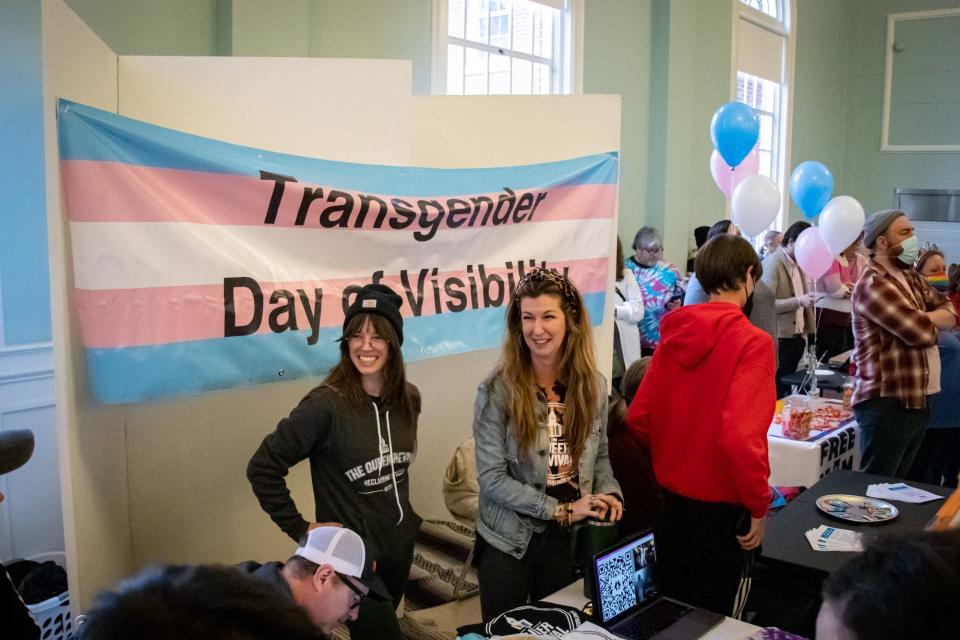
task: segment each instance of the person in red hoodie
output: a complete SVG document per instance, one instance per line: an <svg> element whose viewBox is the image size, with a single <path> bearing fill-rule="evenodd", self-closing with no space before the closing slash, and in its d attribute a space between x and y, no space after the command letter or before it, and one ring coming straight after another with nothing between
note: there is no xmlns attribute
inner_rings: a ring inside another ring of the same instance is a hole
<svg viewBox="0 0 960 640"><path fill-rule="evenodd" d="M725 234L709 241L696 257L696 272L710 302L684 307L667 315L661 326L661 341L626 418L632 435L650 448L655 475L663 490L663 512L657 531L658 567L664 592L672 597L727 615L739 616L746 599L754 553L763 541L766 514L770 500L768 455L766 433L773 417L776 403L774 345L769 335L750 324L748 319L755 282L762 276L762 267L752 246L742 238Z"/></svg>

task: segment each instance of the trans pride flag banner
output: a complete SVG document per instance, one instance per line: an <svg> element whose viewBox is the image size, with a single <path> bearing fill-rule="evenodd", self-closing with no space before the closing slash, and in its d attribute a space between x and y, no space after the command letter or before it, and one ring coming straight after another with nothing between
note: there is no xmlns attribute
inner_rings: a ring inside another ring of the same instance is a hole
<svg viewBox="0 0 960 640"><path fill-rule="evenodd" d="M495 347L502 342L504 311L519 278L534 264L566 272L583 293L594 324L598 324L604 311L610 241L616 225L618 158L614 152L536 165L474 169L413 168L337 162L289 155L193 136L63 100L57 112L64 210L69 221L74 269L74 292L93 396L102 403L127 403L323 374L339 359L338 343L345 310L361 285L377 281L393 287L404 298L404 358L412 361Z"/></svg>

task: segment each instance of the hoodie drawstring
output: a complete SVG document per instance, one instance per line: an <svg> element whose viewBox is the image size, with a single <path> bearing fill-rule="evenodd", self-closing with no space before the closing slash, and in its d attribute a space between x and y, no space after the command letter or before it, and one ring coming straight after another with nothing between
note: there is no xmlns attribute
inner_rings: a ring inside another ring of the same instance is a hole
<svg viewBox="0 0 960 640"><path fill-rule="evenodd" d="M392 434L390 426L390 413L388 409L385 416L386 418L388 437L388 445L389 449L391 473L392 477L395 496L396 501L400 515L397 525L402 522L404 515L399 497L397 485L397 481L394 468L394 456L392 444Z"/></svg>
<svg viewBox="0 0 960 640"><path fill-rule="evenodd" d="M390 413L389 410L385 414L388 437L388 443L389 459L391 471L391 476L396 502L400 515L397 525L402 522L404 515L398 493L397 482L394 465L394 454L392 444L392 435L389 417ZM382 471L383 461L383 453L379 445L383 440L379 415L379 408L375 402L372 402L375 410L375 417L377 426L378 442L378 474Z"/></svg>

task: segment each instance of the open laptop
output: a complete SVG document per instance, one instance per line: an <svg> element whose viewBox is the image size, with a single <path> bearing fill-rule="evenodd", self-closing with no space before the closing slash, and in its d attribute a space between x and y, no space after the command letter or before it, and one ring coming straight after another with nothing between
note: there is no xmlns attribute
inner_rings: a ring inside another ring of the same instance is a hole
<svg viewBox="0 0 960 640"><path fill-rule="evenodd" d="M724 620L723 615L686 605L661 595L658 583L654 534L649 530L633 536L594 556L592 566L594 585L594 617L599 624L616 635L633 640L686 640L699 637Z"/></svg>

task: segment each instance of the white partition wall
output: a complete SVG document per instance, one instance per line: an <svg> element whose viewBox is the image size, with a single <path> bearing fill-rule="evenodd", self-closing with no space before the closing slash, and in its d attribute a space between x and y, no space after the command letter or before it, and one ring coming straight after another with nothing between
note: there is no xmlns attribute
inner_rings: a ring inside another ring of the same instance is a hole
<svg viewBox="0 0 960 640"><path fill-rule="evenodd" d="M95 406L88 394L82 347L72 301L73 273L70 260L69 228L60 211L59 167L56 137L56 100L60 96L111 111L117 108L117 57L61 0L44 0L42 6L45 153L51 292L52 331L56 388L57 429L67 568L74 607L88 607L98 589L129 573L132 567L131 539L127 498L127 462L123 408Z"/></svg>
<svg viewBox="0 0 960 640"><path fill-rule="evenodd" d="M619 97L575 96L548 98L476 98L412 97L409 61L292 59L120 57L119 61L99 42L89 44L93 52L67 60L60 50L91 35L58 0L45 1L45 22L71 24L47 45L49 205L64 495L65 525L74 600L80 610L88 607L97 590L150 562L229 562L285 558L293 546L260 509L245 478L246 464L257 444L318 380L284 382L167 401L108 408L91 406L69 293L72 289L69 244L60 210L53 114L55 97L61 96L169 127L237 143L322 158L370 163L433 166L477 166L527 164L619 149ZM475 386L497 359L496 349L412 363L408 375L424 395L418 455L410 478L413 504L424 517L447 517L440 492L442 472L456 444L469 435ZM308 518L313 509L307 464L292 471L288 480L295 498ZM609 368L613 325L608 314L596 332L603 368ZM85 73L104 84L101 96L73 86ZM69 82L68 63L83 67ZM617 223L611 225L611 248Z"/></svg>
<svg viewBox="0 0 960 640"><path fill-rule="evenodd" d="M119 114L219 140L294 154L353 162L406 165L412 161L410 129L412 67L408 60L351 60L304 58L178 57L121 56L119 64Z"/></svg>

